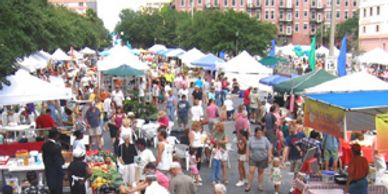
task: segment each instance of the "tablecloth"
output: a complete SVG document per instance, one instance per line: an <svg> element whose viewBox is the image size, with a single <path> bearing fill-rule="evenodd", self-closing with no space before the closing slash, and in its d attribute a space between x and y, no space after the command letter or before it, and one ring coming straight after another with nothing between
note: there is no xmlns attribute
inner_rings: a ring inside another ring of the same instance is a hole
<svg viewBox="0 0 388 194"><path fill-rule="evenodd" d="M303 181L299 179L295 179L294 182L294 188L299 190L303 193L301 194L314 194L310 192L312 191L310 190L320 190L335 189L339 189L343 190L344 186L345 185L340 185L333 183L314 182L310 182L307 184L303 182ZM371 194L388 194L388 190L382 185L369 185L368 189L368 193Z"/></svg>
<svg viewBox="0 0 388 194"><path fill-rule="evenodd" d="M43 140L42 142L38 142L22 143L1 144L0 145L0 155L7 156L14 156L17 150L21 150L24 149L30 151L31 151L35 150L40 152L44 143Z"/></svg>

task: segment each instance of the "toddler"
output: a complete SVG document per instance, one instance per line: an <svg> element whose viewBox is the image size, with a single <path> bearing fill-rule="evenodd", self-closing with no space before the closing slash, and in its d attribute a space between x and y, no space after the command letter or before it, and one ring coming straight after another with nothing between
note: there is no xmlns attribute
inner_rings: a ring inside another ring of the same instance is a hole
<svg viewBox="0 0 388 194"><path fill-rule="evenodd" d="M193 178L194 179L196 184L200 186L201 184L200 180L199 179L199 171L197 167L197 164L200 162L196 155L197 155L197 150L191 148L189 153L190 155L190 168L191 174Z"/></svg>
<svg viewBox="0 0 388 194"><path fill-rule="evenodd" d="M280 164L280 159L276 157L273 160L272 164L271 173L270 171L271 179L272 183L274 184L275 194L279 194L280 192L280 187L282 179Z"/></svg>

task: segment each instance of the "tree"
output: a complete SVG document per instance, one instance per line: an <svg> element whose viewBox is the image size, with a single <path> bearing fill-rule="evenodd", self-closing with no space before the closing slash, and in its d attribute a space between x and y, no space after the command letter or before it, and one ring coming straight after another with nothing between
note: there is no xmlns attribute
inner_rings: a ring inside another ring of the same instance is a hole
<svg viewBox="0 0 388 194"><path fill-rule="evenodd" d="M48 3L47 0L3 0L0 4L0 88L3 83L9 84L5 77L16 71L17 67L15 63L16 58L24 56L41 49L51 52L57 48L61 48L67 50L71 47L78 48L88 46L96 49L108 45L109 43L108 31L103 26L102 22L92 10L88 10L86 16L82 16L63 7L54 6Z"/></svg>
<svg viewBox="0 0 388 194"><path fill-rule="evenodd" d="M348 50L358 50L358 37L359 23L358 25L359 17L356 13L353 17L343 22L336 25L335 41L337 46L339 46L342 39L345 35L346 33L348 36ZM328 45L329 41L330 33L330 28L323 25L317 30L317 35L319 42L323 45Z"/></svg>
<svg viewBox="0 0 388 194"><path fill-rule="evenodd" d="M173 10L168 7L163 7L161 11L153 9L147 9L141 12L136 12L129 10L124 10L120 15L121 22L116 27L116 32L124 32L123 38L129 41L137 47L147 48L156 43L164 44L170 47L181 47L186 49L190 49L196 47L203 51L216 53L222 50L228 52L235 52L239 48L243 48L252 53L261 54L265 53L271 39L275 38L276 34L276 28L273 24L260 22L245 13L231 11L207 10L196 12L192 18L190 14Z"/></svg>

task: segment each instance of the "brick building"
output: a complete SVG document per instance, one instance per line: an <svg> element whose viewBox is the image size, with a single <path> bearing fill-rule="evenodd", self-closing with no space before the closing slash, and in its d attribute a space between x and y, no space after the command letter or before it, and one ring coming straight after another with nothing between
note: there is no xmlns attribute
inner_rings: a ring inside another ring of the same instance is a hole
<svg viewBox="0 0 388 194"><path fill-rule="evenodd" d="M294 44L309 44L311 36L316 34L319 27L321 25L329 26L331 18L331 0L175 0L175 6L176 10L189 12L193 10L198 11L205 9L212 9L217 8L221 10L232 9L236 11L242 11L247 13L252 17L258 18L258 20L270 22L274 24L278 27L278 36L281 44L293 43ZM356 14L357 9L359 5L359 0L333 0L336 7L336 22L338 23L342 22Z"/></svg>

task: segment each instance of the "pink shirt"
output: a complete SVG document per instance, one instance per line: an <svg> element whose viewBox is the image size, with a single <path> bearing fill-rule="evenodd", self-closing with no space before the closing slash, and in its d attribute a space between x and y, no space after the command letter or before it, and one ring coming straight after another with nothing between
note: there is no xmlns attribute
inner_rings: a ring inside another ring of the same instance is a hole
<svg viewBox="0 0 388 194"><path fill-rule="evenodd" d="M157 170L156 169L155 175L158 183L162 186L167 189L169 188L169 178L165 175L159 171Z"/></svg>
<svg viewBox="0 0 388 194"><path fill-rule="evenodd" d="M159 118L159 120L158 121L161 126L163 126L168 127L169 125L169 118L166 116Z"/></svg>
<svg viewBox="0 0 388 194"><path fill-rule="evenodd" d="M249 129L249 123L248 119L241 116L239 117L237 117L235 123L235 127L237 132L239 132L240 130L247 129L245 130Z"/></svg>
<svg viewBox="0 0 388 194"><path fill-rule="evenodd" d="M217 118L217 106L214 104L212 104L208 106L206 110L207 112L207 117L210 118Z"/></svg>

